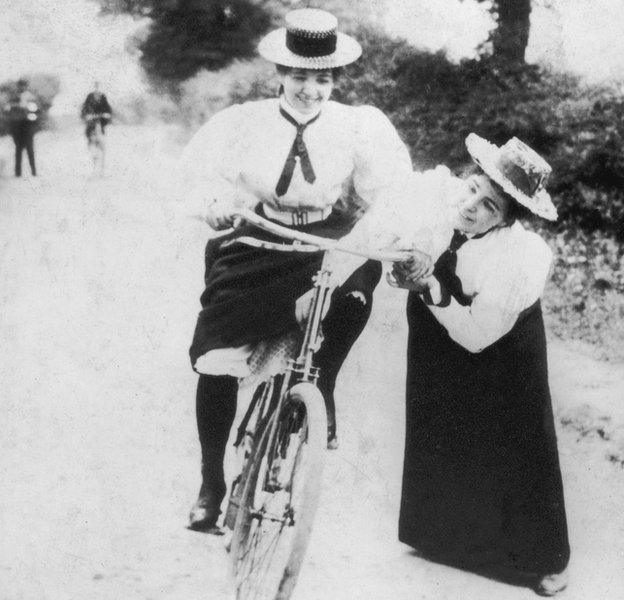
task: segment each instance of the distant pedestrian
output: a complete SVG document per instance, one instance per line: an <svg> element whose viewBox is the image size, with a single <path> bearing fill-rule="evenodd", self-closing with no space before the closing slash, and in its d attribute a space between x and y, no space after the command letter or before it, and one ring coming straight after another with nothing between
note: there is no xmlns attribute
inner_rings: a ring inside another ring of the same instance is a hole
<svg viewBox="0 0 624 600"><path fill-rule="evenodd" d="M25 78L17 81L17 89L4 108L9 124L10 131L15 145L15 177L21 177L22 172L21 165L23 150L26 149L32 175L36 177L36 171L34 151L34 136L40 111L37 99L29 89L29 83Z"/></svg>

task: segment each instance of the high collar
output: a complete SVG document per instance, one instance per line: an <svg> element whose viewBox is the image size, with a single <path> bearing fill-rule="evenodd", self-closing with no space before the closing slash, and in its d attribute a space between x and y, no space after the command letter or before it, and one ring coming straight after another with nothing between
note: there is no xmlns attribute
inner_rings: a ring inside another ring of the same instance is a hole
<svg viewBox="0 0 624 600"><path fill-rule="evenodd" d="M298 111L288 104L283 95L281 95L279 99L279 103L281 108L285 111L294 119L299 123L303 124L307 123L316 117L321 111L321 108L313 113L304 115Z"/></svg>

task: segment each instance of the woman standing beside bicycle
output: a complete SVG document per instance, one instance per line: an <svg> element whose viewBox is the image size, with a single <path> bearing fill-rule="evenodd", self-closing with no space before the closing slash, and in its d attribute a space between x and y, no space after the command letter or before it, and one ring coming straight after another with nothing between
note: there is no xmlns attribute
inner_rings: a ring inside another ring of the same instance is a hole
<svg viewBox="0 0 624 600"><path fill-rule="evenodd" d="M411 262L394 266L394 284L410 291L407 308L408 326L406 443L399 531L400 540L416 549L426 558L533 585L538 594L551 596L565 588L569 548L563 492L548 379L546 344L540 302L553 254L540 236L525 229L518 220L534 215L554 221L557 211L544 187L551 168L538 154L514 137L500 148L471 133L465 143L474 163L472 172L464 181L453 176L445 166L413 177L404 186L404 198L373 209L349 236L351 244L364 237L387 243L398 237L431 254L436 266L427 274L428 264L417 254ZM342 278L349 273L342 258Z"/></svg>
<svg viewBox="0 0 624 600"><path fill-rule="evenodd" d="M182 156L186 175L193 182L193 201L203 202L207 222L216 230L232 226L237 206L248 206L276 223L301 231L335 239L347 234L354 219L338 209L350 187L371 206L412 169L409 155L392 124L379 110L369 106L351 107L329 100L340 69L361 55L360 45L351 37L336 31L337 22L333 15L317 9L300 9L286 14L286 26L270 33L259 44L259 54L276 65L281 85L279 97L232 106L213 116L191 141ZM191 529L210 531L215 527L226 488L223 473L224 451L235 414L238 380L249 373L248 361L256 344L297 328L297 319L305 312L314 275L321 265L322 253L303 255L237 246L222 246L223 239L207 243L205 287L190 354L193 367L200 375L197 392L197 421L202 453L202 485L189 519ZM328 404L328 443L335 446L336 430L333 394L337 373L371 313L372 293L382 273L377 262L364 263L334 294L332 306L324 322L324 343L316 358L322 373L318 384ZM233 236L250 234L251 226L242 226ZM271 239L267 234L253 229L253 236Z"/></svg>

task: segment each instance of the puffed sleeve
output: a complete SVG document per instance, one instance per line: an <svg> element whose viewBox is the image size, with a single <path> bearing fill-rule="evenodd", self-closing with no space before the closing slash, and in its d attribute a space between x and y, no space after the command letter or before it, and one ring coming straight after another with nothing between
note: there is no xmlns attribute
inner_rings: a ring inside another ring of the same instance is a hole
<svg viewBox="0 0 624 600"><path fill-rule="evenodd" d="M190 213L205 215L208 206L215 201L229 201L237 203L236 181L239 174L242 150L240 141L245 135L244 128L246 124L242 105L234 105L215 114L194 136L185 148L180 158L179 169L181 180L181 189L184 195L184 203Z"/></svg>
<svg viewBox="0 0 624 600"><path fill-rule="evenodd" d="M356 224L351 232L342 238L341 242L351 247L382 249L391 247L399 249L415 248L435 257L436 238L443 234L445 244L448 237L448 220L447 201L454 178L447 167L439 166L434 169L423 172L411 172L398 178ZM332 279L336 285L342 285L354 270L366 260L336 252L329 255L325 264L333 273Z"/></svg>
<svg viewBox="0 0 624 600"><path fill-rule="evenodd" d="M354 122L354 187L359 196L370 206L374 205L377 201L385 195L388 189L394 186L407 175L412 172L411 160L407 148L400 138L395 128L386 116L378 109L371 106L361 106L353 108Z"/></svg>
<svg viewBox="0 0 624 600"><path fill-rule="evenodd" d="M495 255L488 253L491 260L487 260L480 266L481 278L479 289L470 306L461 306L453 297L447 307L430 306L430 308L437 319L446 329L453 340L471 352L476 353L480 352L498 340L511 330L522 311L532 305L542 294L550 269L552 254L545 242L534 233L525 232L522 238L502 248L500 253Z"/></svg>

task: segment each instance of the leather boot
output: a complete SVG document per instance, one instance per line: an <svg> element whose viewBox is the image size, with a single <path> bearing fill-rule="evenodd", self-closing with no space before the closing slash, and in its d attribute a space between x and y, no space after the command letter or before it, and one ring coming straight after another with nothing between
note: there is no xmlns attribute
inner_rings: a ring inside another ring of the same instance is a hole
<svg viewBox="0 0 624 600"><path fill-rule="evenodd" d="M323 322L324 341L315 358L316 365L321 369L318 386L325 399L328 423L328 449L338 448L334 390L337 376L351 348L363 330L372 310L372 297L373 291L381 275L381 266L377 263L369 261L354 273L344 285L334 291L330 308Z"/></svg>
<svg viewBox="0 0 624 600"><path fill-rule="evenodd" d="M197 425L202 454L202 482L197 500L191 510L188 528L196 531L217 532L216 524L221 512L220 507L226 491L223 468L225 450L231 427L235 417L238 386L236 378L229 376L216 376L200 375L197 388L196 405Z"/></svg>

